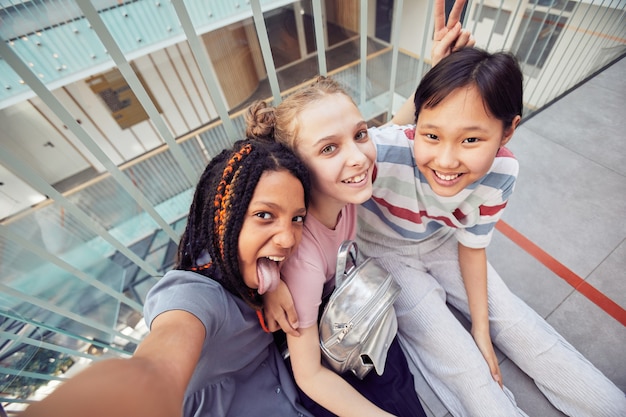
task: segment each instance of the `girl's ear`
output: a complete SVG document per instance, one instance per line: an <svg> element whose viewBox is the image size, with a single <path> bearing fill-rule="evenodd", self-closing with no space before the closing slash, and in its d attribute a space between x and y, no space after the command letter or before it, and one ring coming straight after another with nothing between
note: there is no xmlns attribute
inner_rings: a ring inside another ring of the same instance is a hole
<svg viewBox="0 0 626 417"><path fill-rule="evenodd" d="M500 146L503 146L507 144L512 137L515 131L521 120L521 116L517 115L513 120L511 124L511 125L506 128L505 127L503 138L502 138Z"/></svg>

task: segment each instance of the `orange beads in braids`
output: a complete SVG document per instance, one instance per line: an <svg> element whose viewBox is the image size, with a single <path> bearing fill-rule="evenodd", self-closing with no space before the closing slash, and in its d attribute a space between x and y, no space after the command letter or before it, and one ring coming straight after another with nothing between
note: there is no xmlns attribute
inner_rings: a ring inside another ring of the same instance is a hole
<svg viewBox="0 0 626 417"><path fill-rule="evenodd" d="M226 166L223 171L221 180L218 185L214 201L214 205L216 212L214 219L214 237L217 241L220 251L221 256L224 257L224 239L229 212L230 202L233 195L233 185L236 181L241 167L237 166L252 150L251 144L246 144L230 158Z"/></svg>

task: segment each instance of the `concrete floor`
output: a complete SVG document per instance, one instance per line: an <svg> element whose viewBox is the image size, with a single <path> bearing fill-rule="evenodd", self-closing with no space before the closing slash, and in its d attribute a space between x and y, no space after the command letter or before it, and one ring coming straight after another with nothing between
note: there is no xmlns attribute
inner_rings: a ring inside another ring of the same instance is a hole
<svg viewBox="0 0 626 417"><path fill-rule="evenodd" d="M626 59L623 58L539 113L522 123L508 147L514 152L520 163L519 181L502 220L530 241L523 243L514 241L500 231L496 232L488 251L490 261L512 290L529 304L623 391L626 391L626 115ZM511 361L500 354L504 382L513 392L520 407L531 417L555 417L564 415L551 406L529 378ZM450 416L423 381L418 381L421 396L430 416ZM528 250L534 244L553 259L548 267L538 261ZM574 283L570 285L560 274ZM567 268L559 271L559 264Z"/></svg>

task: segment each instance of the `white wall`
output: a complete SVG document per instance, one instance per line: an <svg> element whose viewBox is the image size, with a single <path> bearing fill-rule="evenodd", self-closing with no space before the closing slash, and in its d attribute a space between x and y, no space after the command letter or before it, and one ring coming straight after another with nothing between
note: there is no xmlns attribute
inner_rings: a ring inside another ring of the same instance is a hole
<svg viewBox="0 0 626 417"><path fill-rule="evenodd" d="M0 142L3 148L9 149L13 153L28 166L35 170L47 181L52 184L89 167L89 163L81 156L67 140L66 134L70 131L63 128L62 123L51 123L48 119L45 111L39 111L46 106L34 104L37 102L42 103L37 99L20 103L0 111L0 124L2 128L0 135ZM43 146L49 142L54 146Z"/></svg>
<svg viewBox="0 0 626 417"><path fill-rule="evenodd" d="M428 0L404 0L403 6L400 31L398 41L398 46L416 55L421 56L422 44L425 35L428 41L424 56L430 57L430 49L432 45L432 30L428 30L426 26L426 22L431 20L431 16L427 14L428 8Z"/></svg>
<svg viewBox="0 0 626 417"><path fill-rule="evenodd" d="M51 185L90 168L103 173L104 167L41 99L34 98L0 110L0 145L16 154L24 164L34 170ZM174 137L179 137L219 117L187 43L180 43L139 58L133 62L161 109L164 122ZM102 100L95 94L84 79L52 91L56 97L114 164L120 165L165 143L149 119L126 129L121 129ZM1 214L12 209L16 212L32 203L14 204L13 201L25 201L19 187L5 187L0 189L4 193ZM5 170L0 180L11 184L16 183L14 175ZM54 146L43 146L49 142Z"/></svg>
<svg viewBox="0 0 626 417"><path fill-rule="evenodd" d="M2 184L0 187L0 220L14 213L18 212L44 200L47 198L32 188L5 168L0 165L0 177Z"/></svg>

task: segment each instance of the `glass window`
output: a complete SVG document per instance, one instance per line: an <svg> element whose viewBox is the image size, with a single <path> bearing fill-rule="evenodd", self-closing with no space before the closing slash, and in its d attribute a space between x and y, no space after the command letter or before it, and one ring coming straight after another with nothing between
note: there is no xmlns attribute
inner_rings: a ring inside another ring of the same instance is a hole
<svg viewBox="0 0 626 417"><path fill-rule="evenodd" d="M498 15L498 9L496 8L483 5L483 6L475 9L475 13L474 20L481 22L485 19L494 20L493 32L502 35L504 34L511 14L511 12L506 10L501 9Z"/></svg>
<svg viewBox="0 0 626 417"><path fill-rule="evenodd" d="M516 55L521 62L527 65L542 69L567 21L566 17L535 11L526 11L522 20L515 42L517 46Z"/></svg>
<svg viewBox="0 0 626 417"><path fill-rule="evenodd" d="M531 5L535 4L538 6L544 6L559 10L572 11L576 5L576 1L564 0L530 0L527 2Z"/></svg>

